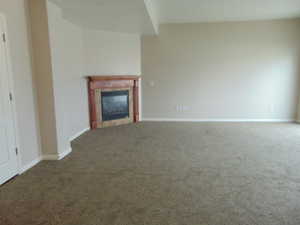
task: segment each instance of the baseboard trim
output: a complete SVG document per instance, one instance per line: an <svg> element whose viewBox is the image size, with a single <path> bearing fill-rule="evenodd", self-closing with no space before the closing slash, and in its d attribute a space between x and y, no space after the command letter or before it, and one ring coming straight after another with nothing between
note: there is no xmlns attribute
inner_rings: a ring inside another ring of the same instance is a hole
<svg viewBox="0 0 300 225"><path fill-rule="evenodd" d="M42 157L38 157L38 158L33 160L25 165L21 167L19 174L20 175L24 173L30 169L35 166L42 161Z"/></svg>
<svg viewBox="0 0 300 225"><path fill-rule="evenodd" d="M142 121L161 122L296 122L295 120L291 119L187 119L169 118L142 118Z"/></svg>
<svg viewBox="0 0 300 225"><path fill-rule="evenodd" d="M44 160L51 161L56 160L60 160L64 158L72 152L72 148L70 146L70 148L63 152L59 154L51 154L43 155L42 158Z"/></svg>
<svg viewBox="0 0 300 225"><path fill-rule="evenodd" d="M24 173L35 166L39 163L44 160L60 160L64 158L72 152L72 148L70 147L69 149L57 155L55 154L51 154L43 155L39 157L38 158L33 160L20 168L19 175L23 174Z"/></svg>
<svg viewBox="0 0 300 225"><path fill-rule="evenodd" d="M73 141L86 132L90 130L90 127L88 127L86 128L72 136L73 137L69 137L71 138L69 139L71 143Z"/></svg>
<svg viewBox="0 0 300 225"><path fill-rule="evenodd" d="M46 161L59 160L59 156L55 154L44 154L42 157L42 159Z"/></svg>
<svg viewBox="0 0 300 225"><path fill-rule="evenodd" d="M70 146L70 148L63 152L59 154L59 159L57 160L60 160L64 158L72 152L72 148Z"/></svg>
<svg viewBox="0 0 300 225"><path fill-rule="evenodd" d="M72 152L72 148L71 147L69 148L65 151L59 154L45 154L42 156L42 160L53 161L57 160L61 160L62 159L68 155ZM69 141L71 142L80 136L84 133L90 130L90 127L88 127L86 128L74 135L75 136L70 137Z"/></svg>

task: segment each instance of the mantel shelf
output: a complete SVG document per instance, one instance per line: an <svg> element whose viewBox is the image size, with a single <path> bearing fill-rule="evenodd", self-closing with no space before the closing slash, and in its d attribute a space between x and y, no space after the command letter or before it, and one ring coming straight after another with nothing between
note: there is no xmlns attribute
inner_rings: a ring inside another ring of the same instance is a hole
<svg viewBox="0 0 300 225"><path fill-rule="evenodd" d="M121 75L105 76L104 76L95 75L91 76L86 77L91 81L100 81L107 80L105 81L112 80L137 80L141 78L140 76L134 75Z"/></svg>

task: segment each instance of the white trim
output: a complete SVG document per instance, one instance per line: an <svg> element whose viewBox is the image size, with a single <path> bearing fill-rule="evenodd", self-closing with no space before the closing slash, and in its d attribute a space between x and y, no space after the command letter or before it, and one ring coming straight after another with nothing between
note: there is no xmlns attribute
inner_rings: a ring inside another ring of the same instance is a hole
<svg viewBox="0 0 300 225"><path fill-rule="evenodd" d="M45 153L42 157L42 160L47 160L45 161L51 160L49 161L55 160L59 160L59 156L55 154L46 154L45 156Z"/></svg>
<svg viewBox="0 0 300 225"><path fill-rule="evenodd" d="M44 160L48 160L52 161L56 160L60 160L64 158L72 152L72 148L71 147L69 148L65 151L61 153L57 154L47 154L42 156L43 161Z"/></svg>
<svg viewBox="0 0 300 225"><path fill-rule="evenodd" d="M162 122L295 122L295 120L291 119L189 119L171 118L143 118L142 121Z"/></svg>
<svg viewBox="0 0 300 225"><path fill-rule="evenodd" d="M40 162L42 161L42 157L38 157L38 158L34 160L23 166L22 167L19 173L19 175L20 175L24 173L30 169L35 166Z"/></svg>
<svg viewBox="0 0 300 225"><path fill-rule="evenodd" d="M88 127L84 129L71 137L70 137L69 141L70 139L70 143L71 142L79 137L86 132L90 130L90 127Z"/></svg>
<svg viewBox="0 0 300 225"><path fill-rule="evenodd" d="M64 158L72 152L72 148L70 146L67 150L59 154L58 160L60 160Z"/></svg>
<svg viewBox="0 0 300 225"><path fill-rule="evenodd" d="M62 159L68 155L72 152L72 148L70 146L67 150L61 153L57 154L43 154L42 159L42 160L51 161L61 160ZM84 133L90 130L90 127L88 127L84 129L71 137L70 137L69 141L71 142L80 136Z"/></svg>

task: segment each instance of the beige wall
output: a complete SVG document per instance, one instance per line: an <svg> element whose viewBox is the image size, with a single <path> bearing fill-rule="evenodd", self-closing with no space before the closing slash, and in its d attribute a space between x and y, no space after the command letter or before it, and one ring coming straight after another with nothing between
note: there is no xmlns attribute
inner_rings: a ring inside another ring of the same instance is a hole
<svg viewBox="0 0 300 225"><path fill-rule="evenodd" d="M30 0L30 10L32 41L34 59L35 77L37 85L39 116L41 120L40 125L40 129L42 144L42 151L44 159L56 159L61 157L71 150L70 142L73 137L89 127L88 110L88 102L86 82L83 70L83 49L82 30L64 19L59 8L54 4L45 0Z"/></svg>
<svg viewBox="0 0 300 225"><path fill-rule="evenodd" d="M84 70L83 47L82 29L75 25L65 20L62 16L61 9L54 4L48 1L48 16L52 65L54 88L57 133L58 147L59 154L70 149L70 139L89 127L88 101L86 81Z"/></svg>
<svg viewBox="0 0 300 225"><path fill-rule="evenodd" d="M47 0L30 0L31 4L32 35L34 54L34 63L36 71L36 79L39 87L38 92L39 100L40 118L46 119L41 124L42 149L47 158L55 159L56 154L59 157L71 149L70 140L75 137L83 131L89 128L89 120L87 86L86 76L96 74L102 75L109 74L141 74L141 54L140 52L141 44L139 35L124 34L100 31L86 31L74 24L64 18L62 11L56 4Z"/></svg>
<svg viewBox="0 0 300 225"><path fill-rule="evenodd" d="M29 3L30 19L32 38L33 56L33 60L36 88L38 98L38 105L41 140L42 154L57 154L57 138L56 125L55 108L53 96L54 92L53 87L53 83L51 63L51 56L49 46L48 18L47 13L47 6L45 1L41 0L30 0Z"/></svg>
<svg viewBox="0 0 300 225"><path fill-rule="evenodd" d="M87 75L141 75L141 43L140 36L135 34L129 34L112 32L91 30L84 30L83 34L84 40L84 47L85 69Z"/></svg>
<svg viewBox="0 0 300 225"><path fill-rule="evenodd" d="M142 41L143 104L143 110L144 118L149 118L215 120L294 120L296 116L299 89L300 47L300 20L279 20L275 21L216 23L165 25L160 26L160 35L156 37L144 37Z"/></svg>
<svg viewBox="0 0 300 225"><path fill-rule="evenodd" d="M95 30L91 30L83 29L83 42L84 56L85 74L88 75L141 75L141 39L140 35L134 34L130 34ZM140 98L140 115L142 115L141 103L142 99ZM142 95L141 87L140 89L140 96Z"/></svg>
<svg viewBox="0 0 300 225"><path fill-rule="evenodd" d="M31 64L29 51L30 47L28 39L28 33L26 21L27 21L26 16L25 6L26 1L20 0L0 0L0 12L6 16L8 30L9 44L13 74L17 118L18 128L18 132L21 156L21 166L25 166L40 157L39 139L37 117L37 109L35 99L34 86L33 82Z"/></svg>

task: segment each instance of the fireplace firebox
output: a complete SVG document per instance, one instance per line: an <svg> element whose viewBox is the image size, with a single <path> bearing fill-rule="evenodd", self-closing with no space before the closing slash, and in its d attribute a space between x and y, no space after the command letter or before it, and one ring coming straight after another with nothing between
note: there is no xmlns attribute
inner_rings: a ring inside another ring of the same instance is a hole
<svg viewBox="0 0 300 225"><path fill-rule="evenodd" d="M108 121L120 119L129 118L130 111L129 110L129 91L127 90L125 91L105 91L101 92L101 96L102 116L102 120L104 121Z"/></svg>

